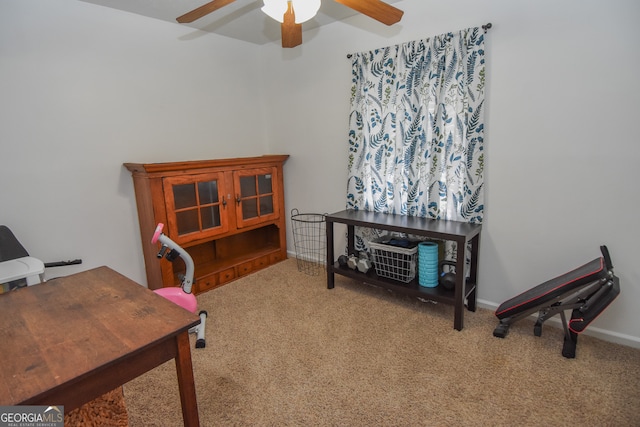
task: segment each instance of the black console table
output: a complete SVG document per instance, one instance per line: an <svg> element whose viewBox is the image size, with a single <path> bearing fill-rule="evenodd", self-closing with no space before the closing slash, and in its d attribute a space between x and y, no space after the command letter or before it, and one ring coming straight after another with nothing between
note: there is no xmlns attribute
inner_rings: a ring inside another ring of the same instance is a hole
<svg viewBox="0 0 640 427"><path fill-rule="evenodd" d="M334 275L338 274L398 292L425 299L454 305L454 328L462 331L465 302L468 310L475 311L477 298L477 270L481 225L455 221L437 220L408 216L379 213L357 210L345 210L326 216L327 278L327 289L334 288ZM455 241L457 246L456 272L465 272L465 254L469 241L471 246L469 273L465 281L465 274L456 274L456 282L453 290L447 290L439 286L431 288L419 286L417 278L406 284L399 281L378 277L373 268L365 274L349 268L342 267L336 262L334 254L334 223L347 224L347 245L349 254L355 254L354 226L404 233L442 240Z"/></svg>

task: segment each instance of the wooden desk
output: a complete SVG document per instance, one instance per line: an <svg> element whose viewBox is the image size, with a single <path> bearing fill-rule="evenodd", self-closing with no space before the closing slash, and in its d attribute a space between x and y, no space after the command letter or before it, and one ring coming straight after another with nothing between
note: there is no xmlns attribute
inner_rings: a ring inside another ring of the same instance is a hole
<svg viewBox="0 0 640 427"><path fill-rule="evenodd" d="M476 311L477 293L477 270L481 225L455 221L437 220L417 217L370 212L359 210L345 210L326 216L327 258L327 288L334 288L334 275L339 274L402 293L421 298L454 305L454 328L462 331L465 304L470 311ZM339 266L334 257L334 223L347 224L347 249L349 254L355 254L355 238L354 227L356 226L423 236L434 239L455 241L458 248L465 249L457 251L455 272L465 271L465 255L468 242L471 247L469 273L467 278L462 274L456 274L456 282L454 290L446 290L439 286L432 288L419 286L416 279L406 284L395 280L378 277L373 268L366 274Z"/></svg>
<svg viewBox="0 0 640 427"><path fill-rule="evenodd" d="M183 309L107 267L94 269L0 295L0 338L2 358L0 365L0 406L27 405L64 405L65 412L71 411L171 359L175 359L184 422L185 426L199 426L199 420L191 358L188 330L199 323L199 316Z"/></svg>

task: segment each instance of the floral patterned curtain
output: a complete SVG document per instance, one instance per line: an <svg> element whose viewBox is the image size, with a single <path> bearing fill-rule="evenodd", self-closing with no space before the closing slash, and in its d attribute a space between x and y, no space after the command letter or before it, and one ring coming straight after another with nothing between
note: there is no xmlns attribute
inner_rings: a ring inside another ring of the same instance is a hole
<svg viewBox="0 0 640 427"><path fill-rule="evenodd" d="M347 209L362 209L371 211L481 223L483 216L483 146L485 70L483 29L476 27L353 55L349 142L350 146L347 198Z"/></svg>

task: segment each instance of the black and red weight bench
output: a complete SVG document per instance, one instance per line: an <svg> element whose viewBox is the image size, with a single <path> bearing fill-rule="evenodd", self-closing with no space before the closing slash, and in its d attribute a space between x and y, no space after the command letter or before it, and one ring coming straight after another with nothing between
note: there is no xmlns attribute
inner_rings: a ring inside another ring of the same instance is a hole
<svg viewBox="0 0 640 427"><path fill-rule="evenodd" d="M613 266L606 246L601 246L602 257L596 259L574 270L552 279L526 291L502 303L497 309L495 313L500 322L493 332L494 337L504 338L507 334L511 324L538 311L539 315L534 327L535 336L541 336L543 322L559 313L561 317L565 333L562 355L567 358L575 358L575 354L578 334L584 331L589 324L617 297L620 292L619 278L613 274ZM572 310L571 319L567 322L564 310Z"/></svg>

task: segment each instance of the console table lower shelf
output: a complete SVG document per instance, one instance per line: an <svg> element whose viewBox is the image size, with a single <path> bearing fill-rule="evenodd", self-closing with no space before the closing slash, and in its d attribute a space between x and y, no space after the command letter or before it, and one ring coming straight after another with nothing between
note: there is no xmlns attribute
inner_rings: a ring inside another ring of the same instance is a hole
<svg viewBox="0 0 640 427"><path fill-rule="evenodd" d="M362 282L381 287L400 293L427 300L454 305L454 328L462 331L465 306L470 311L476 311L477 293L477 270L481 225L454 221L438 220L398 215L351 210L345 210L326 216L327 278L327 289L334 289L335 274L342 275ZM453 291L439 286L432 288L419 286L417 278L407 283L377 276L374 268L365 274L339 265L334 256L334 227L335 223L347 225L347 252L351 254L355 253L355 227L363 227L422 236L426 238L451 241L455 242L458 249L455 261L455 271L468 271L469 275L457 274ZM465 269L467 248L469 248L470 261L468 270Z"/></svg>
<svg viewBox="0 0 640 427"><path fill-rule="evenodd" d="M419 285L417 280L415 279L407 283L403 283L399 281L383 278L378 276L373 269L365 274L347 267L341 267L337 262L329 268L332 273L342 275L364 283L384 288L414 297L421 298L427 300L451 305L455 305L455 292L452 290L447 290L440 286L432 288L424 287ZM467 280L464 292L464 298L467 302L466 307L469 311L475 312L476 308L476 296L475 298L476 285Z"/></svg>

